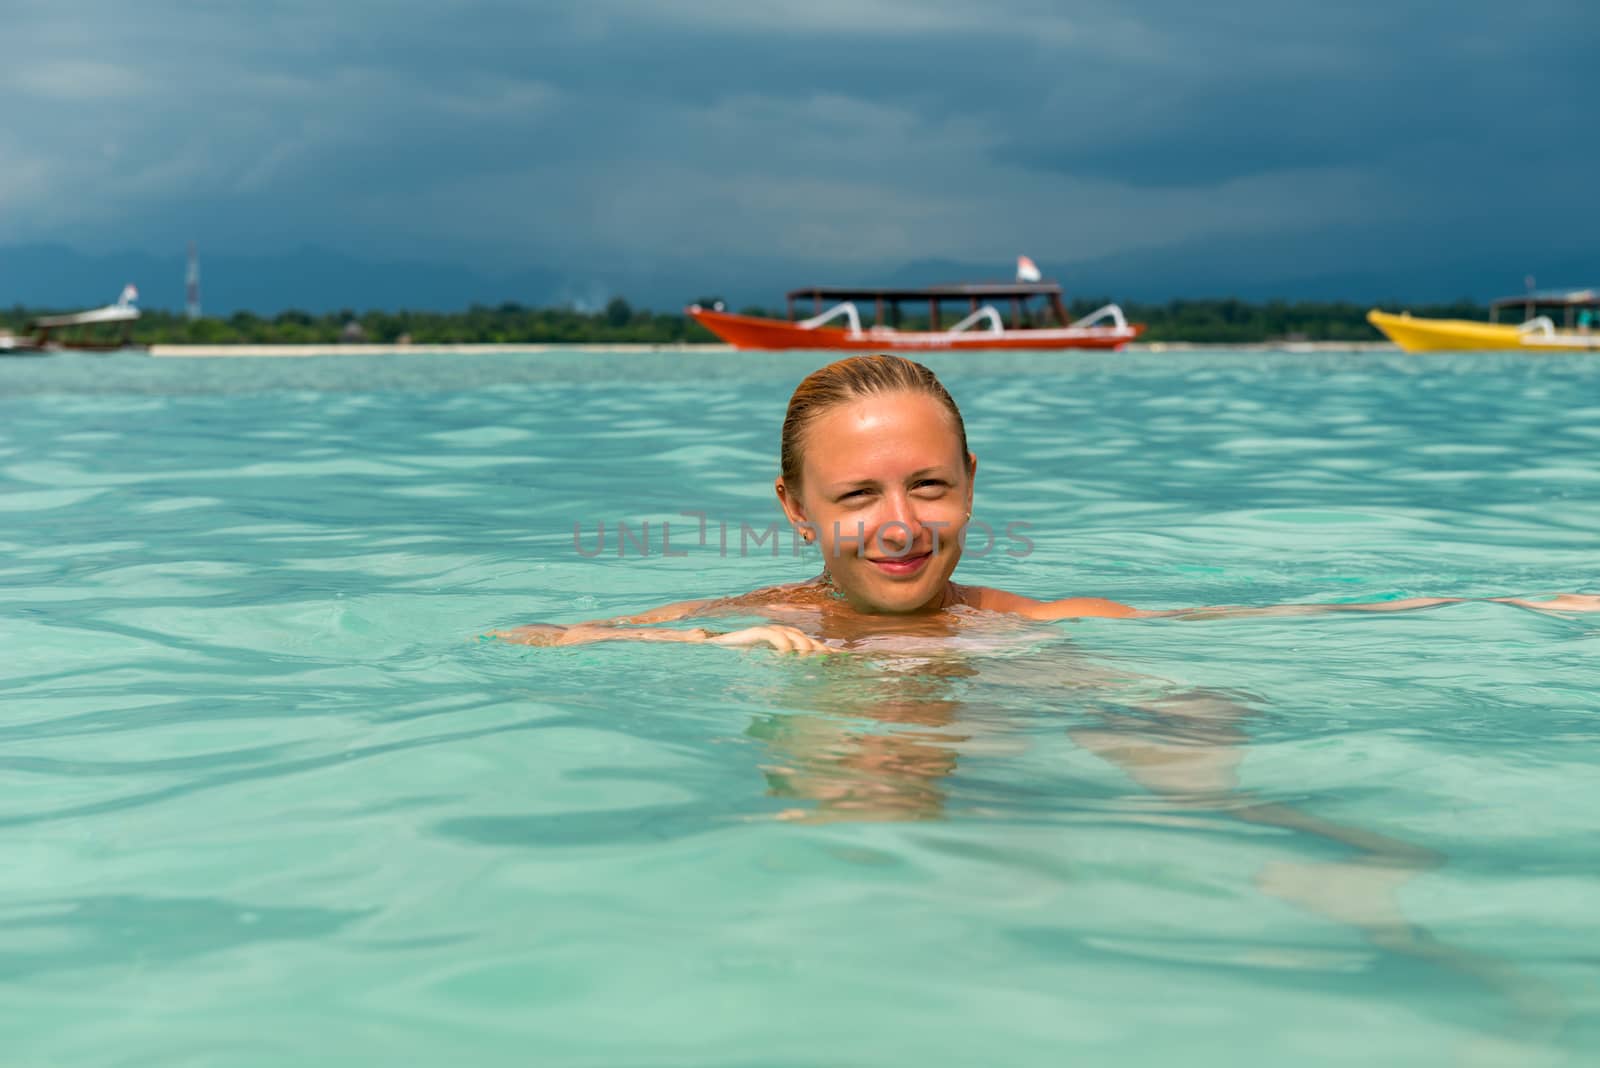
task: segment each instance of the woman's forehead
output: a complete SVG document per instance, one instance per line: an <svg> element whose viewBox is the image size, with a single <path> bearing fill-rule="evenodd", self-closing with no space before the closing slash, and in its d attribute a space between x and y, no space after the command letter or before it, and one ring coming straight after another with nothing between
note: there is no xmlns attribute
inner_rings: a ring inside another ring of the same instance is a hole
<svg viewBox="0 0 1600 1068"><path fill-rule="evenodd" d="M805 437L804 465L820 479L854 477L862 465L885 465L913 470L931 466L963 463L961 440L953 418L938 400L921 393L901 392L860 398L832 409L814 421Z"/></svg>

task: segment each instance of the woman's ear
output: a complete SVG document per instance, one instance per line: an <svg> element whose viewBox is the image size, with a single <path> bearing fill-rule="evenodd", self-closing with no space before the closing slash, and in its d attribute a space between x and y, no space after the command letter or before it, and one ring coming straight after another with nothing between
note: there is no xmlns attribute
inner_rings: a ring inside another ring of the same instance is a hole
<svg viewBox="0 0 1600 1068"><path fill-rule="evenodd" d="M780 475L775 481L775 491L781 506L791 525L798 525L805 522L804 514L798 499L798 494L791 493Z"/></svg>
<svg viewBox="0 0 1600 1068"><path fill-rule="evenodd" d="M969 452L967 458L968 485L967 490L967 507L969 516L973 508L975 477L978 464L975 453Z"/></svg>
<svg viewBox="0 0 1600 1068"><path fill-rule="evenodd" d="M820 530L806 518L799 500L799 492L791 492L781 476L775 481L775 490L786 517L800 539L808 544L816 543L820 537Z"/></svg>

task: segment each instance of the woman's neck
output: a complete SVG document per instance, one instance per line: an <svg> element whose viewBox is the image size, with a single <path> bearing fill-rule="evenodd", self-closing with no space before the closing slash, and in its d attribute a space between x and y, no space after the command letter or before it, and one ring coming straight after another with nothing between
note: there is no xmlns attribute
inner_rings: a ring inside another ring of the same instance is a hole
<svg viewBox="0 0 1600 1068"><path fill-rule="evenodd" d="M935 616L953 607L967 603L967 589L947 579L942 585L938 593L921 606L904 612L888 612L875 610L870 606L855 603L846 592L838 587L829 573L825 570L809 584L818 589L836 609L841 609L857 617L889 620Z"/></svg>

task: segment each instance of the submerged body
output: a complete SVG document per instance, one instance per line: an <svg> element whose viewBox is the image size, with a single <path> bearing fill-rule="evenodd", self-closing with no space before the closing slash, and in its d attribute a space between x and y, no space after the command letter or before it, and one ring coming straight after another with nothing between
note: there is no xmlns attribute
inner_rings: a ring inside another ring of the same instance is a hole
<svg viewBox="0 0 1600 1068"><path fill-rule="evenodd" d="M1051 621L1096 618L1141 621L1425 610L1469 599L1417 598L1367 604L1228 606L1149 611L1093 595L1052 599L955 582L963 528L971 515L977 458L969 452L959 413L937 382L883 357L833 365L804 382L789 406L776 496L799 536L821 549L825 570L813 579L730 596L685 601L614 619L565 626L537 625L504 632L507 639L551 647L620 640L770 646L782 652L859 654L820 671L774 672L775 684L798 691L790 713L761 720L751 731L771 753L763 769L770 794L793 802L778 818L798 821L939 819L946 815L947 785L969 745L997 742L983 712L963 702L969 679L1001 671L1045 695L1071 689L1083 707L1063 725L1077 749L1096 755L1163 803L1150 817L1170 822L1214 820L1290 836L1305 854L1264 864L1254 877L1260 892L1357 931L1376 947L1476 981L1513 1007L1523 1034L1543 1036L1571 1012L1556 993L1495 957L1439 942L1408 920L1396 892L1410 880L1445 863L1440 851L1260 796L1239 783L1248 723L1259 702L1236 693L1135 676L1052 647L1012 659L970 655L1048 638ZM1485 599L1539 611L1600 612L1600 597L1565 593L1545 600L1509 597ZM728 617L755 617L765 622L721 633L693 624Z"/></svg>

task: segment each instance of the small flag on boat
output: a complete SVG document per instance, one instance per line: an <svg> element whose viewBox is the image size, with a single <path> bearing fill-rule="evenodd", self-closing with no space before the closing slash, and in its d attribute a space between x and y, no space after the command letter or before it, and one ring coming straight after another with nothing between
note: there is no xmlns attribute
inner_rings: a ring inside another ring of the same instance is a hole
<svg viewBox="0 0 1600 1068"><path fill-rule="evenodd" d="M1039 282L1042 278L1041 272L1029 256L1018 256L1016 275L1017 282Z"/></svg>

